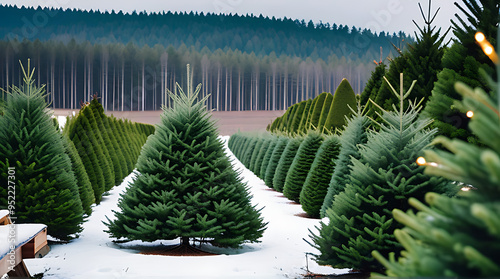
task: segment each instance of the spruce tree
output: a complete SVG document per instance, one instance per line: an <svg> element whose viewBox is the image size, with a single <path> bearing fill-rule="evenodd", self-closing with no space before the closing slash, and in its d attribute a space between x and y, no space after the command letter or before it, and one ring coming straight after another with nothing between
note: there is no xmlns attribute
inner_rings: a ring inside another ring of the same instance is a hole
<svg viewBox="0 0 500 279"><path fill-rule="evenodd" d="M302 114L298 128L297 133L298 134L303 133L307 128L308 117L310 112L312 108L313 100L310 99L306 101L306 103L305 108Z"/></svg>
<svg viewBox="0 0 500 279"><path fill-rule="evenodd" d="M310 216L316 218L320 217L320 210L327 192L330 181L335 168L340 149L340 143L337 135L331 135L326 137L318 150L306 179L303 187L300 193L300 204L302 205L302 209Z"/></svg>
<svg viewBox="0 0 500 279"><path fill-rule="evenodd" d="M293 119L290 126L288 130L291 134L295 134L298 133L300 124L302 118L307 105L307 101L302 101L299 103L294 105L294 106L298 106L297 110L295 111Z"/></svg>
<svg viewBox="0 0 500 279"><path fill-rule="evenodd" d="M111 236L119 239L153 241L160 239L173 239L180 238L182 245L190 245L190 240L207 241L219 246L237 247L246 242L257 242L266 228L259 211L251 204L247 186L242 182L225 153L223 144L219 138L216 126L204 104L206 97L198 99L201 84L193 91L189 84L186 95L178 85L179 95L170 94L173 100L173 108L165 108L154 134L148 138L137 163L137 175L120 199L114 220L107 220L108 232Z"/></svg>
<svg viewBox="0 0 500 279"><path fill-rule="evenodd" d="M291 166L303 139L302 137L296 137L290 139L287 144L281 155L274 174L273 179L272 185L275 190L279 192L283 192L283 190L288 172Z"/></svg>
<svg viewBox="0 0 500 279"><path fill-rule="evenodd" d="M256 142L254 147L253 148L252 153L250 158L249 169L251 171L254 173L256 172L256 168L255 167L258 155L261 149L264 142L264 138L263 140L262 136L255 136L256 138L255 142Z"/></svg>
<svg viewBox="0 0 500 279"><path fill-rule="evenodd" d="M376 63L376 67L372 72L369 80L367 81L363 91L360 96L360 104L363 106L369 106L371 109L371 103L369 99L375 100L377 93L381 86L383 82L383 77L386 73L386 64L380 61L380 63Z"/></svg>
<svg viewBox="0 0 500 279"><path fill-rule="evenodd" d="M254 173L257 177L261 178L260 172L264 159L265 155L267 152L272 142L274 137L269 135L264 135L262 139L262 141L263 141L261 145L255 161L254 168Z"/></svg>
<svg viewBox="0 0 500 279"><path fill-rule="evenodd" d="M336 129L342 129L346 122L346 117L349 117L352 113L352 109L355 109L357 103L354 91L353 90L347 79L344 78L339 85L336 90L329 111L328 117L324 126L326 131L333 131Z"/></svg>
<svg viewBox="0 0 500 279"><path fill-rule="evenodd" d="M314 131L307 134L301 143L287 173L283 189L283 193L285 197L296 202L299 202L300 194L303 186L319 148L324 140L324 136L318 132Z"/></svg>
<svg viewBox="0 0 500 279"><path fill-rule="evenodd" d="M281 136L283 137L280 137L274 148L269 161L267 168L266 168L264 180L266 185L271 188L275 188L273 186L274 177L281 158L283 154L283 153L287 146L289 141L290 141L290 138L285 136Z"/></svg>
<svg viewBox="0 0 500 279"><path fill-rule="evenodd" d="M313 107L310 113L307 130L308 129L316 130L319 126L319 122L323 108L325 100L328 96L332 94L325 92L323 92L315 98L315 102Z"/></svg>
<svg viewBox="0 0 500 279"><path fill-rule="evenodd" d="M374 256L387 268L387 275L401 277L432 277L495 278L500 276L500 218L500 145L498 140L500 136L500 104L499 100L500 90L498 83L491 86L497 90L491 95L480 88L473 89L458 82L455 86L457 92L463 96L462 102L455 104L463 112L474 112L468 127L484 145L480 147L462 140L439 137L434 140L434 144L442 145L444 150L430 150L425 152L425 158L429 163L422 163L426 166L425 173L454 180L460 183L467 191L461 191L455 199L436 193L429 193L424 197L427 205L416 199L410 199L409 203L420 212L415 213L411 210L393 210L394 218L407 227L395 231L396 238L405 249L397 260L394 253L390 254L388 260L378 252L374 252Z"/></svg>
<svg viewBox="0 0 500 279"><path fill-rule="evenodd" d="M367 117L358 112L351 117L347 119L346 128L339 137L339 141L341 145L340 152L336 161L334 172L329 183L327 192L322 204L320 212L321 219L326 216L325 212L332 204L335 196L344 190L349 181L349 175L352 164L351 158L360 159L360 152L359 147L366 143L368 129L370 122Z"/></svg>
<svg viewBox="0 0 500 279"><path fill-rule="evenodd" d="M27 73L21 65L24 75L24 82L18 87L13 85L8 89L6 104L3 111L4 115L0 119L0 173L0 208L9 208L13 217L17 218L15 223L42 223L48 225L48 234L62 240L69 240L82 230L83 213L76 180L72 170L70 158L65 152L62 136L54 127L51 117L46 111L47 107L44 87L36 87L33 75L35 70L31 70L28 63ZM15 200L15 209L11 209L12 200ZM9 198L8 192L15 194L13 199Z"/></svg>
<svg viewBox="0 0 500 279"><path fill-rule="evenodd" d="M427 147L436 131L426 130L431 120L418 120L418 110L410 101L410 108L404 112L403 107L404 95L393 90L394 94L400 98L399 111L391 112L384 111L380 118L386 123L381 123L380 131L369 132L366 144L360 147L360 160L352 158L352 166L349 181L344 190L336 196L331 207L326 210L326 215L329 219L329 224L320 223L319 235L313 235L314 246L321 252L316 258L319 264L326 264L338 268L352 268L363 272L378 271L384 267L374 259L370 253L375 249L385 255L392 251L396 251L401 248L395 240L393 235L394 229L402 226L393 221L391 212L393 208L408 209L407 200L411 197L421 200L428 191L453 194L457 187L446 179L433 177L423 174L423 167L416 165L416 158L422 155L423 149ZM411 87L405 96L412 92Z"/></svg>
<svg viewBox="0 0 500 279"><path fill-rule="evenodd" d="M324 102L317 128L318 131L323 132L323 129L328 118L329 114L331 110L331 106L334 98L334 96L330 94L328 94L325 99Z"/></svg>

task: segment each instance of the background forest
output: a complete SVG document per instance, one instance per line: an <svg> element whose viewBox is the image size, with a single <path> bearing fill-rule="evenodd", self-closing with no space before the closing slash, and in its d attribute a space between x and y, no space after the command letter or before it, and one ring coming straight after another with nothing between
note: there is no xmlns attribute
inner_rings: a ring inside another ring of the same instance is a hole
<svg viewBox="0 0 500 279"><path fill-rule="evenodd" d="M361 93L375 65L372 60L393 55L394 45L402 48L414 40L402 32L390 34L383 32L376 34L367 29L301 21L285 18L281 19L250 16L183 13L149 13L143 12L130 14L46 8L20 8L13 6L0 6L0 17L4 19L0 29L0 88L19 83L21 75L18 61L31 58L37 70L36 83L47 84L48 100L53 108L78 109L81 101L88 102L93 94L101 96L105 110L157 110L165 101L165 89L175 90L174 81L185 83L184 66L189 63L192 67L193 83L203 83L201 97L212 94L207 101L208 108L222 111L243 110L283 110L294 104L317 96L322 92L333 92L343 78L347 78L356 93Z"/></svg>

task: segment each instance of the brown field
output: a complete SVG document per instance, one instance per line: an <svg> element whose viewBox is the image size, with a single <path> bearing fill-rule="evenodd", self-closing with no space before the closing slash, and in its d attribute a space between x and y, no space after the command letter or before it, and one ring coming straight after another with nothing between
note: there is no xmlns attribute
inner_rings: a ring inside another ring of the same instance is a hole
<svg viewBox="0 0 500 279"><path fill-rule="evenodd" d="M258 132L265 131L266 127L276 118L283 115L284 111L229 111L231 112L214 111L212 113L213 117L218 122L219 135L231 135L238 131L256 131ZM106 115L113 115L118 118L124 118L136 122L152 124L156 124L159 123L161 111L108 111ZM67 116L72 114L72 111L78 112L78 110L56 109L53 115L60 116Z"/></svg>

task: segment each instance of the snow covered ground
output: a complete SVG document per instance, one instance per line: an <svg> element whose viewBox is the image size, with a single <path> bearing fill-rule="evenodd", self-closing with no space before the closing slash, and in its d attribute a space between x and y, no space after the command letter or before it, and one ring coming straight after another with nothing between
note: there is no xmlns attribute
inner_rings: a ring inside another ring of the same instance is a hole
<svg viewBox="0 0 500 279"><path fill-rule="evenodd" d="M106 227L102 222L106 216L113 218L112 210L116 209L119 196L125 189L133 174L127 177L121 185L114 187L98 206L94 207L93 213L84 224L84 229L79 238L68 244L59 244L51 245L51 251L44 258L26 260L26 264L31 274L44 273L44 278L214 278L300 278L306 273L306 265L312 273L329 274L347 273L348 269L335 269L328 267L318 266L309 255L306 261L306 253L314 253L315 249L308 245L302 238L309 239L308 229L318 225L319 220L294 216L303 212L300 205L292 204L278 192L272 191L257 177L240 163L227 148L228 155L234 160L234 166L242 171L242 175L250 187L253 198L252 202L258 204L258 208L264 207L262 211L265 221L269 223L260 243L246 244L241 249L223 249L206 245L201 249L220 254L216 256L180 257L149 255L138 254L139 250L151 245L166 244L178 244L179 240L148 243L136 241L116 245L105 231ZM227 147L227 137L223 137Z"/></svg>

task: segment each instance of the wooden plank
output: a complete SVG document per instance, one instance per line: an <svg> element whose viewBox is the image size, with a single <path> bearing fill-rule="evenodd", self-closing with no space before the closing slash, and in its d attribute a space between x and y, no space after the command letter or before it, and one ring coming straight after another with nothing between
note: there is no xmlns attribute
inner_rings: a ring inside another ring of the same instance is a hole
<svg viewBox="0 0 500 279"><path fill-rule="evenodd" d="M22 251L21 247L19 247L13 252L15 253L10 253L1 259L0 260L0 275L3 275L14 269L21 263L23 258Z"/></svg>

